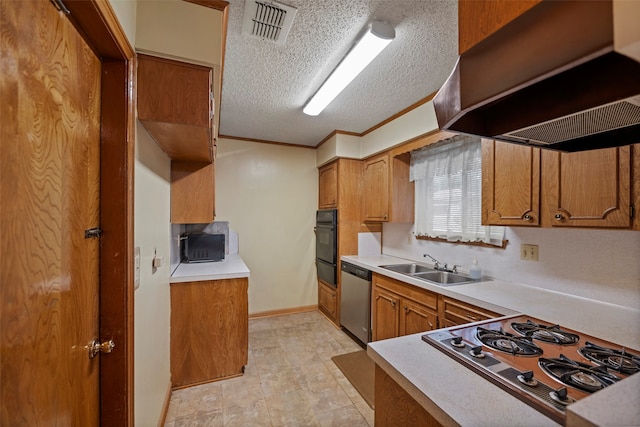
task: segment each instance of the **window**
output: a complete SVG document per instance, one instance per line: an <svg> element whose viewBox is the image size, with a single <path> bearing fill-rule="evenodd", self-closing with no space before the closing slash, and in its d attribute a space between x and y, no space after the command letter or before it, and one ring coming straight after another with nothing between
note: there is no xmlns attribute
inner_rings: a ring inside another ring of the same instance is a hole
<svg viewBox="0 0 640 427"><path fill-rule="evenodd" d="M415 218L414 231L417 236L443 239L454 242L481 242L502 247L505 227L481 226L482 180L481 142L478 137L459 136L426 147L411 153L411 162L410 179L415 182Z"/></svg>

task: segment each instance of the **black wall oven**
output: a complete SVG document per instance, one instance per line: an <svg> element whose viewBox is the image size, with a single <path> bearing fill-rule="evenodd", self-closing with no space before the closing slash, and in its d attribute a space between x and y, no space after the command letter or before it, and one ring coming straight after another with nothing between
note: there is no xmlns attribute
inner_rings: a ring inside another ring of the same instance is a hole
<svg viewBox="0 0 640 427"><path fill-rule="evenodd" d="M316 225L315 229L316 237L316 257L317 275L319 279L326 283L336 287L337 269L337 209L329 209L327 210L318 210L316 216Z"/></svg>

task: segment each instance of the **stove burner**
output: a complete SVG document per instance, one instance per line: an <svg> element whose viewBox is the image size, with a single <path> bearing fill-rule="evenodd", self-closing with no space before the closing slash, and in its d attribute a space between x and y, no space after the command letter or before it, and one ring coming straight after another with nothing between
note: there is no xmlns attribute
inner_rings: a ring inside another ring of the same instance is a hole
<svg viewBox="0 0 640 427"><path fill-rule="evenodd" d="M562 330L559 325L543 325L527 320L526 322L520 323L516 322L511 324L513 329L520 334L526 337L537 339L541 341L563 345L569 345L577 343L579 340L579 336L575 334Z"/></svg>
<svg viewBox="0 0 640 427"><path fill-rule="evenodd" d="M547 374L563 383L587 392L595 392L620 380L617 376L609 373L605 367L601 366L594 366L572 360L561 354L559 358L545 358L541 357L538 361L539 365Z"/></svg>
<svg viewBox="0 0 640 427"><path fill-rule="evenodd" d="M491 348L518 356L537 356L543 353L542 349L532 342L531 338L525 337L521 337L505 332L501 329L498 331L486 329L481 327L477 327L476 336L481 342Z"/></svg>
<svg viewBox="0 0 640 427"><path fill-rule="evenodd" d="M579 348L579 353L588 359L599 364L607 367L617 372L628 374L632 374L640 371L640 357L627 353L624 348L621 351L608 348L601 347L587 341L585 347Z"/></svg>

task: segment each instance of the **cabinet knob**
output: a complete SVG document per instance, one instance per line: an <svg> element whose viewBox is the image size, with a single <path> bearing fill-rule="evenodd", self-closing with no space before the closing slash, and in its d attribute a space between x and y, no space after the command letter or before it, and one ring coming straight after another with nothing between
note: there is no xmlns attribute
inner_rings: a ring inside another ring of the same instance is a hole
<svg viewBox="0 0 640 427"><path fill-rule="evenodd" d="M523 218L527 221L532 221L533 218L532 217L530 214L525 214Z"/></svg>
<svg viewBox="0 0 640 427"><path fill-rule="evenodd" d="M386 220L387 220L387 214L384 214L383 219Z"/></svg>
<svg viewBox="0 0 640 427"><path fill-rule="evenodd" d="M394 300L393 300L391 302L392 307L396 308L395 307L396 305L396 301Z"/></svg>
<svg viewBox="0 0 640 427"><path fill-rule="evenodd" d="M559 221L563 220L563 215L559 213L557 213L557 215L556 213L554 217L555 219L555 220Z"/></svg>

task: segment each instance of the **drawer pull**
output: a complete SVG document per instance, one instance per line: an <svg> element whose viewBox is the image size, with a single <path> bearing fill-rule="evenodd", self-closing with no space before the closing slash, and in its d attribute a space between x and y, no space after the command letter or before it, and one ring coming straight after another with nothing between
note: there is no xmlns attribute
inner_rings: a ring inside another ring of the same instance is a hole
<svg viewBox="0 0 640 427"><path fill-rule="evenodd" d="M467 318L475 321L479 320L479 319L475 317L468 313L466 315Z"/></svg>

